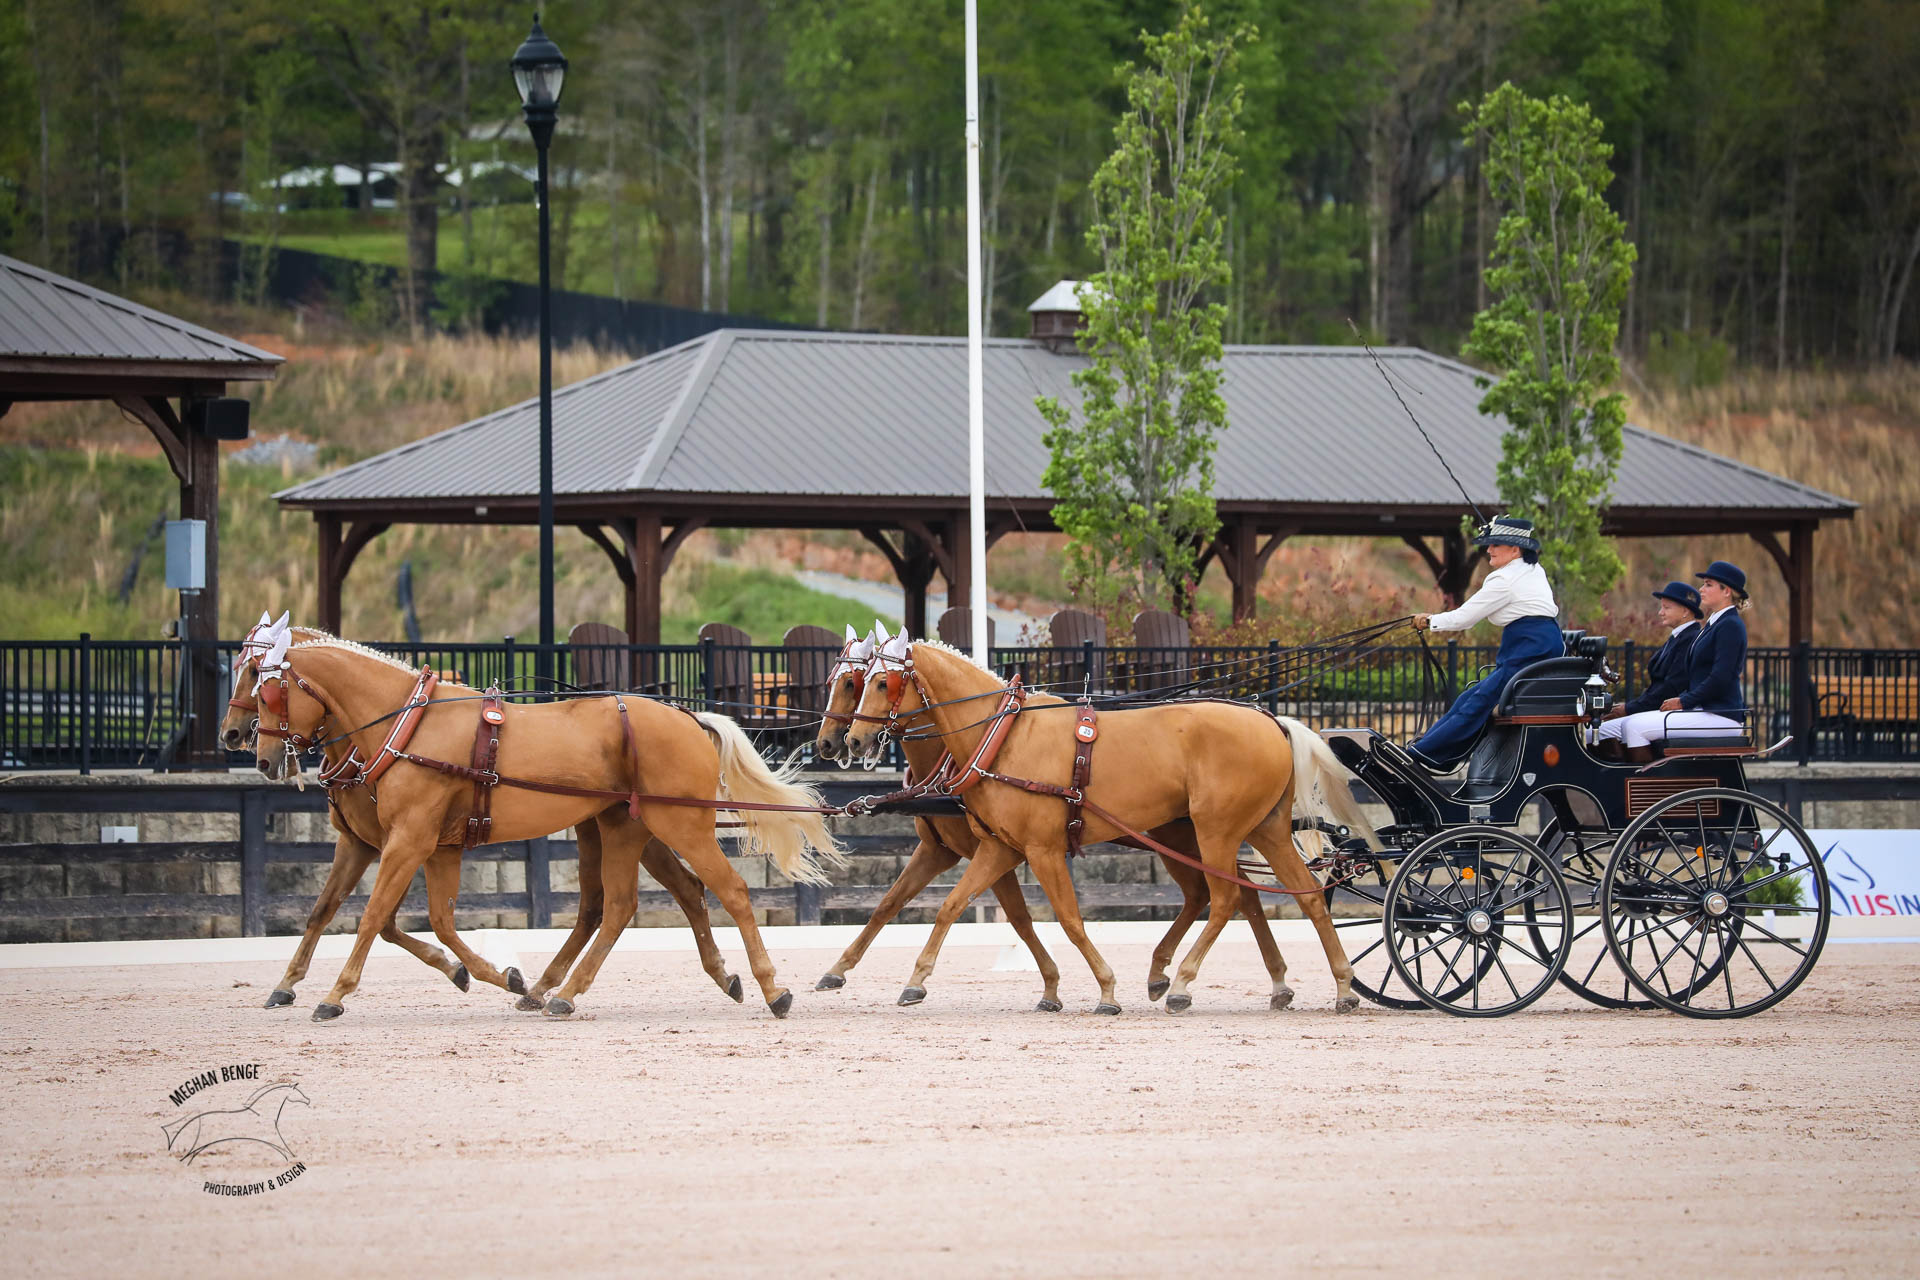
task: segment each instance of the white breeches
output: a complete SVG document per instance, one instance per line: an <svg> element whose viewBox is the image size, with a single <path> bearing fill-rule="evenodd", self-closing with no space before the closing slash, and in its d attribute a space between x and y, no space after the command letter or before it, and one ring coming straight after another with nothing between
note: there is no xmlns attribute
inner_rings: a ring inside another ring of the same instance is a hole
<svg viewBox="0 0 1920 1280"><path fill-rule="evenodd" d="M1689 736L1700 737L1729 736L1744 733L1744 726L1739 722L1716 714L1698 711L1666 712L1655 710L1630 715L1605 722L1598 729L1599 740L1620 739L1627 747L1642 747L1663 739L1681 739Z"/></svg>

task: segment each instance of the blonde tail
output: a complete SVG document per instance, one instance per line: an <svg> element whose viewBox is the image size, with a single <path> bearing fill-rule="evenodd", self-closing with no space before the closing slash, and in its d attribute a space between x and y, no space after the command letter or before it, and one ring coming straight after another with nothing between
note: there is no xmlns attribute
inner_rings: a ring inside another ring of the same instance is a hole
<svg viewBox="0 0 1920 1280"><path fill-rule="evenodd" d="M1304 723L1288 717L1276 716L1292 747L1295 793L1294 813L1302 816L1327 819L1365 838L1370 847L1380 847L1377 836L1352 793L1348 772L1324 740ZM1318 856L1324 849L1324 838L1318 831L1309 830L1299 834L1307 857Z"/></svg>
<svg viewBox="0 0 1920 1280"><path fill-rule="evenodd" d="M702 712L695 715L717 746L720 759L720 800L818 807L823 803L818 789L791 781L798 767L769 768L735 721L721 714ZM745 825L744 851L770 855L778 869L792 881L813 884L830 883L819 863L837 867L846 865L846 859L828 831L821 814L744 810L737 813Z"/></svg>

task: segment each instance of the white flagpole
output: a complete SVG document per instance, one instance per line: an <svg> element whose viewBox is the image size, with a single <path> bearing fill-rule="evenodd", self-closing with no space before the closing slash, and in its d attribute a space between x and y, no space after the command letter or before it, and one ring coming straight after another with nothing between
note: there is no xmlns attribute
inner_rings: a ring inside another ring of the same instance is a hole
<svg viewBox="0 0 1920 1280"><path fill-rule="evenodd" d="M983 334L981 260L980 147L976 0L965 0L965 24L968 349L968 405L970 505L969 606L971 611L973 657L983 665L988 665L987 564L985 513L983 375Z"/></svg>

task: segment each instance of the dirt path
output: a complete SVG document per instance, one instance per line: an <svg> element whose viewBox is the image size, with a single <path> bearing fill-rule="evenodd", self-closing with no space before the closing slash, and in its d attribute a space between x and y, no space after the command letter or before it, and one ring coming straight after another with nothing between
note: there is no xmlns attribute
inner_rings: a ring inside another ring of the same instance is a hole
<svg viewBox="0 0 1920 1280"><path fill-rule="evenodd" d="M1556 994L1524 1014L1491 1023L1372 1010L1337 1018L1317 957L1292 947L1300 1008L1270 1014L1252 946L1223 942L1195 989L1196 1009L1171 1019L1144 1001L1144 948L1110 948L1129 1007L1119 1019L1095 1018L1085 968L1063 959L1068 1014L1035 1014L1036 976L992 971L993 948L951 950L919 1009L892 1006L911 953L877 949L840 993L805 991L831 957L791 948L774 956L798 996L790 1021L727 1002L683 956L616 953L572 1023L517 1013L491 988L465 996L410 960L377 960L343 1021L318 1027L306 1019L331 970L311 978L293 1010L258 1008L276 974L255 965L12 971L0 1031L0 1238L11 1275L417 1274L1144 1275L1280 1274L1303 1264L1330 1274L1912 1275L1919 1263L1920 946L1833 945L1802 992L1776 1011L1733 1024L1588 1010ZM265 1080L295 1077L309 1104L286 1109L280 1131L306 1170L286 1187L238 1199L204 1193L287 1165L263 1147L228 1144L185 1168L167 1153L161 1122L248 1096L252 1083L221 1084L176 1107L167 1096L201 1070L258 1061Z"/></svg>

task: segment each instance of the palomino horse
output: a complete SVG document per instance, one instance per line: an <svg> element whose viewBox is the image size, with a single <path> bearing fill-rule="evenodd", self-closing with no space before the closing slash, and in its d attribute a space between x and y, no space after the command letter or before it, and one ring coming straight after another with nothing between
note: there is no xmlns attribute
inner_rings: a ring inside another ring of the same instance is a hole
<svg viewBox="0 0 1920 1280"><path fill-rule="evenodd" d="M430 926L460 961L402 931L389 919L379 935L448 977L464 993L472 976L522 997L519 1008L540 1010L546 992L558 984L601 919L604 896L600 878L601 852L598 826L585 822L575 829L579 852L580 905L572 931L530 993L517 967L500 972L472 950L455 931L453 913L458 894L462 848L457 844L436 847L424 867ZM321 777L328 781L329 818L337 837L328 876L308 916L301 940L280 982L264 1001L267 1009L293 1004L295 986L306 975L318 940L346 897L378 856L385 837L372 795L346 760L351 745L342 739L324 746ZM641 855L641 865L672 894L691 926L703 969L736 1004L745 998L739 976L730 972L713 938L701 884L665 846L650 840ZM253 747L259 709L250 691L257 680L255 662L271 645L264 637L273 625L266 614L242 644L235 666L234 690L219 733L229 751ZM296 641L331 638L327 632L293 626L289 631ZM449 683L449 693L478 693Z"/></svg>
<svg viewBox="0 0 1920 1280"><path fill-rule="evenodd" d="M947 752L982 778L966 797L969 819L983 839L954 895L970 899L1025 855L1066 933L1089 964L1102 990L1097 1012L1118 1013L1112 971L1086 934L1069 871L1067 815L1059 793L1071 787L1079 744L1099 742L1085 786L1082 840L1095 842L1152 830L1187 817L1209 875L1210 919L1180 964L1166 999L1169 1012L1186 1009L1200 964L1239 904L1239 886L1232 881L1242 842L1255 845L1316 926L1336 983L1336 1010L1356 1008L1350 968L1317 882L1294 848L1291 819L1296 791L1331 797L1346 791L1337 762L1305 725L1282 723L1254 706L1220 701L1179 701L1105 713L1089 735L1073 722L1070 704L1050 695L1032 694L1018 713L1007 685L963 655L937 642L895 639L874 656L846 747L857 755L877 749L877 738L904 720L930 721ZM1051 789L1039 795L1020 783ZM990 737L1004 733L995 750Z"/></svg>
<svg viewBox="0 0 1920 1280"><path fill-rule="evenodd" d="M294 745L319 741L322 732L347 739L369 763L382 842L379 872L348 961L327 999L314 1009L316 1021L337 1017L358 981L374 935L392 916L414 874L438 846L456 843L474 818L486 843L522 840L593 820L600 832L605 906L593 943L544 1008L564 1017L591 983L636 908L640 853L654 836L683 856L735 921L764 997L776 1016L786 1017L793 997L779 985L751 912L747 889L715 838L716 808L739 806L749 852L763 852L792 880L822 881L815 856L839 865L843 859L820 818L817 794L766 767L736 723L715 713L695 715L649 700L605 697L493 709L478 699L426 689L427 679L390 658L342 639L314 639L292 647L285 636L255 664L263 679L255 695L280 728L260 730L256 754L261 772L278 779L299 768ZM476 756L477 730L492 722L497 748L489 769L474 770L450 762ZM500 783L486 788L490 814L475 812L475 774Z"/></svg>
<svg viewBox="0 0 1920 1280"><path fill-rule="evenodd" d="M974 855L980 841L963 816L915 817L917 844L912 856L875 909L862 931L819 981L816 990L843 987L846 973L858 963L881 930L937 876ZM864 686L866 668L879 644L889 639L882 628L861 639L849 628L841 656L829 673L827 707L815 748L819 758L853 763L845 739ZM1152 953L1147 988L1149 1001L1157 1001L1171 986L1165 970L1179 941L1209 902L1204 873L1174 859L1160 859L1184 896L1181 912ZM990 885L1015 931L1033 954L1045 985L1040 1011L1059 1012L1058 967L1035 933L1015 867ZM1295 994L1285 981L1286 965L1269 928L1256 892L1242 887L1240 909L1249 922L1272 980L1270 1007L1277 1010L1288 1008ZM925 986L947 930L967 904L950 893L899 1004L916 1004L925 999ZM905 735L902 744L912 780L934 778L945 753L938 740L928 735ZM1182 819L1150 833L1157 841L1198 858L1191 824Z"/></svg>

